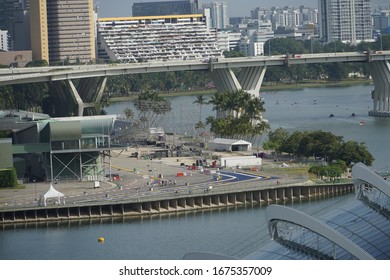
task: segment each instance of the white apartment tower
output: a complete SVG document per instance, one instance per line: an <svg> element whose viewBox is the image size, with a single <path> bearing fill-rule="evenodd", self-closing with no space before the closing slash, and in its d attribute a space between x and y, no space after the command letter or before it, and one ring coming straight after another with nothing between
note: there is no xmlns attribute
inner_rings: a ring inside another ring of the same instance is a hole
<svg viewBox="0 0 390 280"><path fill-rule="evenodd" d="M372 41L372 31L371 8L371 0L319 0L319 15L320 37L323 41L327 43L339 40L344 43L357 44L363 41Z"/></svg>
<svg viewBox="0 0 390 280"><path fill-rule="evenodd" d="M0 50L3 51L8 51L8 31L6 30L1 30L0 28Z"/></svg>

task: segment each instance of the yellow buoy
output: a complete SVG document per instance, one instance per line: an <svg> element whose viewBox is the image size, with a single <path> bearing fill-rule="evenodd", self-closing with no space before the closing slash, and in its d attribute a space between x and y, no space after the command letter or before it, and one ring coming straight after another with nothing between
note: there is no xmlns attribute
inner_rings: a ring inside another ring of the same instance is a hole
<svg viewBox="0 0 390 280"><path fill-rule="evenodd" d="M103 237L99 237L98 240L98 242L103 243L104 242L104 238Z"/></svg>

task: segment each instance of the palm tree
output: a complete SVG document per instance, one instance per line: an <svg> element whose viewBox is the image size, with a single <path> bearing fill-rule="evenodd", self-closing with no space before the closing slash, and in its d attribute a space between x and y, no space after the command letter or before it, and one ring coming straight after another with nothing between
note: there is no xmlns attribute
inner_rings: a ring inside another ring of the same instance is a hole
<svg viewBox="0 0 390 280"><path fill-rule="evenodd" d="M194 100L193 104L196 104L200 106L199 122L201 122L202 118L202 108L204 104L208 104L207 103L203 95L197 95L197 97L195 101Z"/></svg>
<svg viewBox="0 0 390 280"><path fill-rule="evenodd" d="M13 92L13 91L12 87L8 86L1 86L0 89L0 99L2 103L3 104L0 104L4 109L10 108L15 108L15 95Z"/></svg>
<svg viewBox="0 0 390 280"><path fill-rule="evenodd" d="M127 119L133 119L134 115L134 113L132 109L128 107L124 110L124 113Z"/></svg>
<svg viewBox="0 0 390 280"><path fill-rule="evenodd" d="M254 129L254 135L259 135L259 137L257 143L257 152L259 148L259 147L263 134L269 131L270 130L270 126L268 122L263 120L259 122Z"/></svg>

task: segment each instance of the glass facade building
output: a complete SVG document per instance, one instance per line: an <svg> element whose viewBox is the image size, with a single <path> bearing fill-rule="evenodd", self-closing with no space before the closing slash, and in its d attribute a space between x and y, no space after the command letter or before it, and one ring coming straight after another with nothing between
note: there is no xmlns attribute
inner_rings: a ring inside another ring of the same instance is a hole
<svg viewBox="0 0 390 280"><path fill-rule="evenodd" d="M292 259L331 259L342 260L371 259L386 260L390 259L390 183L386 179L372 171L365 165L359 163L354 165L352 170L355 188L356 198L343 205L331 210L317 219L301 212L284 206L272 205L267 208L267 217L269 230L271 237L274 242L249 255L247 259L283 260Z"/></svg>

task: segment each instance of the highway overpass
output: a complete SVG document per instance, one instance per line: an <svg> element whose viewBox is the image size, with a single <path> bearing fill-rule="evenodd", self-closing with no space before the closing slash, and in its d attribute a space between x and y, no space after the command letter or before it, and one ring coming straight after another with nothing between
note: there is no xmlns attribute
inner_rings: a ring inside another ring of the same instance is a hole
<svg viewBox="0 0 390 280"><path fill-rule="evenodd" d="M284 66L314 63L357 62L367 62L374 81L375 87L372 93L374 102L374 107L371 115L390 116L390 64L390 51L384 51L368 52L361 52L321 53L250 57L228 58L216 58L202 61L194 60L160 61L120 64L104 64L78 65L47 67L18 68L0 69L0 85L8 85L25 83L44 82L50 83L59 91L64 91L55 82L66 81L67 86L78 105L78 115L83 115L85 108L94 107L101 98L105 85L107 76L176 71L210 71L218 91L229 91L244 90L256 96L259 94L261 85L267 66ZM235 68L242 68L238 76L231 70ZM77 87L72 83L74 79L80 79Z"/></svg>

